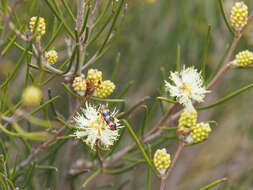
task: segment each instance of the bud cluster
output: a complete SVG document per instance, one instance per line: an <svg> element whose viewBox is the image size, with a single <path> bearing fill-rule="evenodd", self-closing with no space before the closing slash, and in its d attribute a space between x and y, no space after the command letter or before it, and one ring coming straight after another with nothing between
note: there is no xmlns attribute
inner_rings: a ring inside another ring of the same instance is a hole
<svg viewBox="0 0 253 190"><path fill-rule="evenodd" d="M248 50L245 50L240 52L235 56L235 60L231 63L233 63L233 65L241 67L245 67L253 63L253 54L252 52Z"/></svg>
<svg viewBox="0 0 253 190"><path fill-rule="evenodd" d="M85 78L82 76L77 76L79 77L75 77L72 84L73 89L81 96L84 96L85 94L86 88L87 86Z"/></svg>
<svg viewBox="0 0 253 190"><path fill-rule="evenodd" d="M207 139L211 131L211 129L208 123L203 122L199 123L197 123L197 113L196 111L192 112L187 111L186 108L180 116L178 123L178 128L177 132L179 136L179 138L187 144L189 145L199 143Z"/></svg>
<svg viewBox="0 0 253 190"><path fill-rule="evenodd" d="M88 96L96 94L97 96L101 98L105 98L112 94L116 87L114 83L109 80L107 80L103 81L102 72L96 69L89 69L87 74L87 78L86 78L82 76L75 77L72 84L73 89L80 95L82 96L86 95Z"/></svg>
<svg viewBox="0 0 253 190"><path fill-rule="evenodd" d="M236 30L240 30L247 24L248 20L248 9L247 5L244 4L244 2L236 2L232 8L231 13L230 19L231 23L231 24Z"/></svg>
<svg viewBox="0 0 253 190"><path fill-rule="evenodd" d="M178 123L178 126L179 130L183 130L185 128L191 128L191 127L196 125L197 121L197 112L195 110L191 111L189 111L186 109L185 109L180 116Z"/></svg>
<svg viewBox="0 0 253 190"><path fill-rule="evenodd" d="M29 28L31 32L38 36L41 36L45 34L46 32L46 26L45 19L42 17L37 17L35 16L31 18L29 24Z"/></svg>
<svg viewBox="0 0 253 190"><path fill-rule="evenodd" d="M207 123L202 122L200 123L199 123L195 126L191 128L191 131L189 136L187 136L186 141L188 144L192 144L199 143L207 139L211 131L212 131L210 125Z"/></svg>

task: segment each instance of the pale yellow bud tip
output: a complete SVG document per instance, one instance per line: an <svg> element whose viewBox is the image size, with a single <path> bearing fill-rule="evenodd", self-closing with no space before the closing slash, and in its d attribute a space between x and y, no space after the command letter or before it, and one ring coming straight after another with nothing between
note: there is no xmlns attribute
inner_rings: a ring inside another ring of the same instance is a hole
<svg viewBox="0 0 253 190"><path fill-rule="evenodd" d="M26 88L23 92L22 97L22 101L25 106L35 106L39 104L42 98L42 93L40 89L34 86L30 86Z"/></svg>

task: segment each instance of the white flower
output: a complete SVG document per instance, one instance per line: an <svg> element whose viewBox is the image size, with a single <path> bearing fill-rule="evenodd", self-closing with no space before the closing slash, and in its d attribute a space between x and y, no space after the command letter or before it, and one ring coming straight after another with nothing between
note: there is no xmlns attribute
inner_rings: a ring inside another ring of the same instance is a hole
<svg viewBox="0 0 253 190"><path fill-rule="evenodd" d="M186 68L184 67L181 72L171 72L170 75L170 79L174 84L175 85L168 83L170 82L165 81L165 85L167 89L170 93L172 97L176 97L180 104L183 104L187 109L191 111L194 110L193 104L192 101L203 102L206 93L210 92L208 91L207 91L203 85L203 80L200 73L196 72L198 71L192 67Z"/></svg>
<svg viewBox="0 0 253 190"><path fill-rule="evenodd" d="M74 136L80 139L83 139L85 143L91 147L93 150L98 140L103 147L108 148L114 144L114 142L118 139L119 133L118 135L118 130L112 130L107 124L101 114L101 106L98 107L92 106L87 103L85 109L82 109L82 113L76 114L78 115L74 118L76 129ZM114 123L115 123L117 127L119 124L119 120L113 116L117 115L115 109L111 114L111 115L114 119Z"/></svg>

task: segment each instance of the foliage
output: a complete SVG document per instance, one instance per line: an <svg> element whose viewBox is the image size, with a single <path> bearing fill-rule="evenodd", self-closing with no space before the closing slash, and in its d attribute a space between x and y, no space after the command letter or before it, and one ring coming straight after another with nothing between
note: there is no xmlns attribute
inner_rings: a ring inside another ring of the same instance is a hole
<svg viewBox="0 0 253 190"><path fill-rule="evenodd" d="M1 11L0 28L0 61L2 68L0 72L0 189L6 190L23 189L117 189L167 189L210 189L217 186L226 189L238 189L243 179L247 182L243 188L252 187L246 166L237 176L238 183L229 183L234 176L229 171L211 174L213 165L207 161L201 166L201 159L215 157L215 139L222 141L224 130L232 140L250 133L245 128L237 130L236 125L245 125L252 120L243 116L231 122L225 119L229 114L224 110L228 106L232 106L231 117L247 109L247 102L243 99L238 101L235 97L244 95L253 87L252 83L241 86L242 80L250 80L243 73L250 73L253 53L243 48L250 49L252 32L251 23L253 16L250 1L245 1L242 11L239 3L232 12L232 21L228 18L234 2L227 0L205 1L199 0L193 1L148 0L138 1L116 0L78 0L71 2L64 0L16 0L12 1L2 0L0 4ZM163 149L168 163L163 173L158 172L159 158L153 163L153 155L160 148L166 148L169 154ZM195 162L191 165L180 155L190 158L198 152L194 147L207 148L208 152L199 154L201 158L194 158ZM182 178L182 172L188 170L198 182ZM172 177L180 181L181 185L170 183ZM192 109L185 108L184 100L185 96ZM232 145L225 145L218 148L222 152ZM204 178L200 177L202 168L206 168ZM174 86L164 84L171 79ZM243 21L236 17L238 11ZM97 106L95 110L87 104ZM196 83L194 93L191 87ZM197 69L186 69L191 66ZM195 72L182 73L191 70ZM181 82L175 80L181 77ZM238 104L243 106L238 110ZM88 136L92 136L87 143ZM114 143L116 136L118 140Z"/></svg>

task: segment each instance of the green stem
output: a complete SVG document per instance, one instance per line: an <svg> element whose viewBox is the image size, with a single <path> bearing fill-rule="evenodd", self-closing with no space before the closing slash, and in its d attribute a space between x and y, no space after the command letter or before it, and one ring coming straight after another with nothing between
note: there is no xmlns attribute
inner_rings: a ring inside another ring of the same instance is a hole
<svg viewBox="0 0 253 190"><path fill-rule="evenodd" d="M226 179L228 178L222 178L220 179L219 179L206 186L199 189L200 190L208 190L228 180Z"/></svg>

